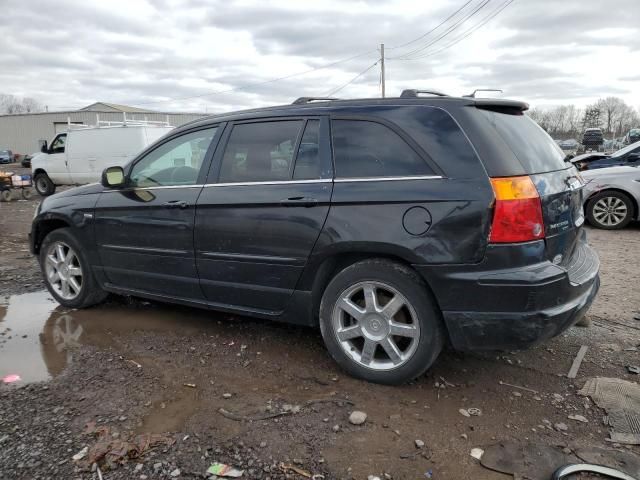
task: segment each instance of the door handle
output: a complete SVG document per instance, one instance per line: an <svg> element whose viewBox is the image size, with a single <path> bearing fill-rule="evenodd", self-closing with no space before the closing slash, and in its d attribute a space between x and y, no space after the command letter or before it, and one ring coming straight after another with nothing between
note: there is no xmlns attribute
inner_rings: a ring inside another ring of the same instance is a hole
<svg viewBox="0 0 640 480"><path fill-rule="evenodd" d="M162 204L163 207L168 208L177 208L184 209L188 207L190 205L185 201L181 200L177 200L175 201L169 201Z"/></svg>
<svg viewBox="0 0 640 480"><path fill-rule="evenodd" d="M288 207L305 207L307 208L315 206L318 204L318 200L314 198L306 197L289 197L291 198L284 199L280 201L281 206Z"/></svg>

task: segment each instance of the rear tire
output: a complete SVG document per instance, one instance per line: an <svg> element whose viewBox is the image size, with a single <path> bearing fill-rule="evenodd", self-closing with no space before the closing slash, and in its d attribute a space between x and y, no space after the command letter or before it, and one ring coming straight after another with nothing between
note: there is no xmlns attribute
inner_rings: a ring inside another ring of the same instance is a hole
<svg viewBox="0 0 640 480"><path fill-rule="evenodd" d="M7 189L8 190L2 190L0 193L0 199L5 202L8 202L12 200L12 194L11 190Z"/></svg>
<svg viewBox="0 0 640 480"><path fill-rule="evenodd" d="M42 172L36 174L34 178L34 183L36 191L42 196L48 196L53 194L56 190L56 186L51 180L46 173Z"/></svg>
<svg viewBox="0 0 640 480"><path fill-rule="evenodd" d="M632 219L634 214L634 206L631 200L626 194L616 191L602 191L595 195L588 201L586 209L587 218L592 226L603 229L612 230L625 228Z"/></svg>
<svg viewBox="0 0 640 480"><path fill-rule="evenodd" d="M28 200L30 200L32 197L32 192L31 188L23 188L21 194L22 192L22 195L23 199Z"/></svg>
<svg viewBox="0 0 640 480"><path fill-rule="evenodd" d="M352 376L376 383L393 385L411 381L425 372L435 361L444 346L445 333L440 312L425 283L415 272L403 265L383 259L372 259L356 263L339 272L330 282L324 292L320 308L320 327L323 338L329 352L336 362Z"/></svg>
<svg viewBox="0 0 640 480"><path fill-rule="evenodd" d="M96 281L89 263L81 246L69 228L55 229L45 237L40 248L39 260L45 283L48 290L61 305L70 308L86 308L104 301L109 294L101 289Z"/></svg>

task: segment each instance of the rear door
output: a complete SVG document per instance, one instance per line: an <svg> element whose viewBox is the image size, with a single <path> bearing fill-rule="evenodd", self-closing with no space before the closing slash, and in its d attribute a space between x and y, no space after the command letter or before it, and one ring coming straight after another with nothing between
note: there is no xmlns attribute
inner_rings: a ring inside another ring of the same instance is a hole
<svg viewBox="0 0 640 480"><path fill-rule="evenodd" d="M225 148L218 148L208 181L198 201L195 236L195 254L202 289L208 301L221 305L267 313L280 312L285 308L320 233L328 212L332 189L332 172L327 118L287 118L233 123L227 126L223 140Z"/></svg>

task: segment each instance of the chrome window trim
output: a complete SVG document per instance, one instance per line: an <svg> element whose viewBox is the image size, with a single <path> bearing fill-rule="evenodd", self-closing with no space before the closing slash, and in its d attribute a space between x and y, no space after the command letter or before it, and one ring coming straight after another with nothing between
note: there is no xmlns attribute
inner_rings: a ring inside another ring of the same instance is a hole
<svg viewBox="0 0 640 480"><path fill-rule="evenodd" d="M201 188L205 185L201 184L191 184L187 185L179 185L163 186L141 187L130 187L119 189L114 189L104 190L100 193L112 193L132 191L143 190L152 190L167 189L190 188Z"/></svg>
<svg viewBox="0 0 640 480"><path fill-rule="evenodd" d="M293 180L271 181L240 182L215 183L205 184L204 187L216 187L239 186L250 186L273 185L283 185L306 184L313 184L330 183L333 181L330 179L312 179L310 180Z"/></svg>
<svg viewBox="0 0 640 480"><path fill-rule="evenodd" d="M426 175L422 176L401 176L379 177L365 177L343 178L336 178L334 181L337 183L362 182L392 181L422 180L442 179L445 177L438 175Z"/></svg>

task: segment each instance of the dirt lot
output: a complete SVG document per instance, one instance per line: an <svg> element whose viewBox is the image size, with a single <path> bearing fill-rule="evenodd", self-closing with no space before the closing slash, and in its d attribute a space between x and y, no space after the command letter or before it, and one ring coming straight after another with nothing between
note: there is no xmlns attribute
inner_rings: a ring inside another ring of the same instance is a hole
<svg viewBox="0 0 640 480"><path fill-rule="evenodd" d="M22 381L0 386L0 478L105 479L206 478L205 470L216 460L245 469L243 478L292 478L366 479L371 475L396 479L496 479L513 478L484 468L470 454L471 449L506 442L552 445L567 459L577 461L576 448L595 447L638 455L640 448L610 444L602 410L577 393L588 377L605 376L637 381L638 376L627 373L625 365L639 365L640 322L634 319L640 312L640 225L616 233L589 229L589 239L602 258L602 290L588 316L594 321L590 328L575 327L562 336L530 351L481 354L444 353L430 372L413 383L398 388L373 385L345 376L328 356L317 331L210 312L120 298L85 311L68 311L55 304L44 290L36 263L28 253L26 237L37 198L0 204L0 375L19 374ZM575 381L565 377L581 344L589 347ZM136 456L121 464L118 454L92 465L94 459L109 449ZM368 413L363 425L352 425L347 418L354 409ZM548 478L542 460L529 478ZM459 409L481 408L481 416L463 417ZM71 459L85 447L91 448L83 459ZM586 417L587 423L567 418L576 414Z"/></svg>

